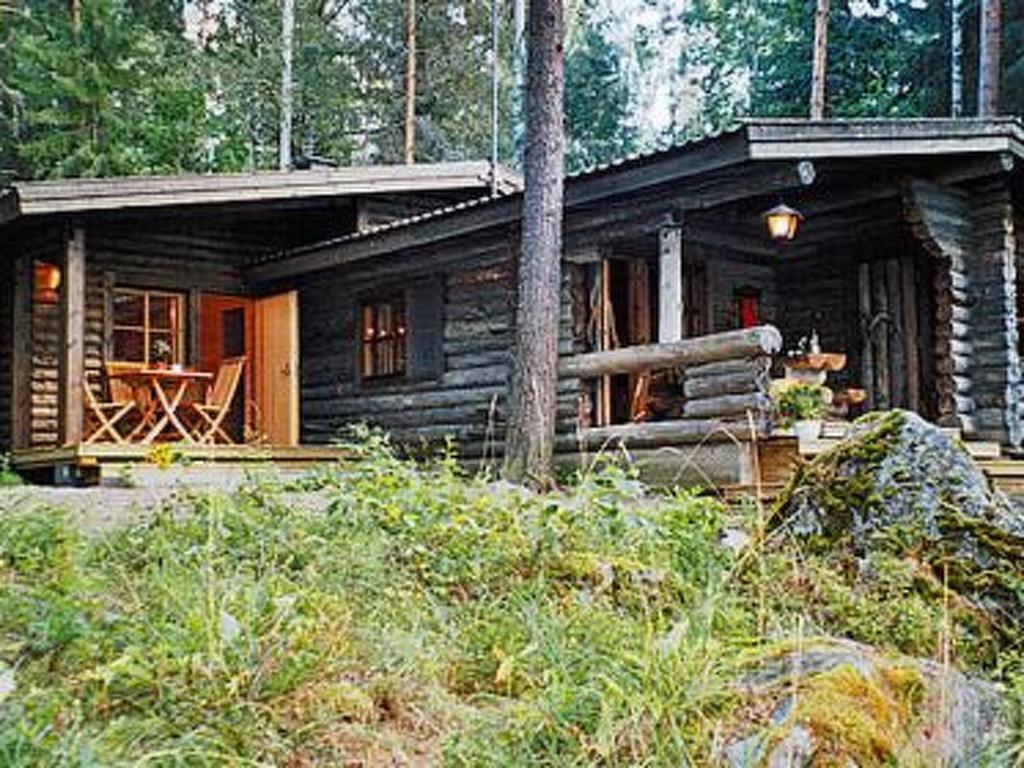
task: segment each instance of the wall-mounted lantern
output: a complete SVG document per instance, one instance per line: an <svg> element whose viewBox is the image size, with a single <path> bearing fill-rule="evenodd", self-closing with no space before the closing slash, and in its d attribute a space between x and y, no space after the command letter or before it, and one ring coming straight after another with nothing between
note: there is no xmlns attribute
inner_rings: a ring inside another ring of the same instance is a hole
<svg viewBox="0 0 1024 768"><path fill-rule="evenodd" d="M43 304L56 304L59 296L58 292L61 282L61 273L59 268L50 262L36 261L34 265L33 276L33 294L35 302Z"/></svg>
<svg viewBox="0 0 1024 768"><path fill-rule="evenodd" d="M776 242L783 243L793 240L797 232L800 223L803 219L803 214L781 202L763 214L763 218L769 234Z"/></svg>

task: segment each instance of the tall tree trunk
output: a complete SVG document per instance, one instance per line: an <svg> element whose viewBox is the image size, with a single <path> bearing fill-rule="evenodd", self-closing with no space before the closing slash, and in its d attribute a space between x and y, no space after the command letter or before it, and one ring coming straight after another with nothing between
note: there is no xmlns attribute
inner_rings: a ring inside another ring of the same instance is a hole
<svg viewBox="0 0 1024 768"><path fill-rule="evenodd" d="M531 0L529 7L527 110L527 143L525 151L525 182L519 262L515 352L510 392L504 468L505 476L514 481L529 480L543 485L551 482L555 428L561 261L564 158L563 106L564 80L564 20L562 0Z"/></svg>
<svg viewBox="0 0 1024 768"><path fill-rule="evenodd" d="M415 162L415 120L416 86L416 9L415 0L406 0L405 27L406 62L405 67L405 110L404 133L404 163L411 164Z"/></svg>
<svg viewBox="0 0 1024 768"><path fill-rule="evenodd" d="M962 12L962 0L950 0L950 116L959 118L963 113L963 35Z"/></svg>
<svg viewBox="0 0 1024 768"><path fill-rule="evenodd" d="M281 102L279 141L279 169L288 170L292 164L293 85L292 61L293 57L294 24L295 20L294 0L282 0L282 55Z"/></svg>
<svg viewBox="0 0 1024 768"><path fill-rule="evenodd" d="M823 120L825 116L826 85L827 75L827 50L828 28L830 12L830 0L817 0L817 6L815 16L815 23L813 51L811 96L810 105L810 116L812 120Z"/></svg>
<svg viewBox="0 0 1024 768"><path fill-rule="evenodd" d="M1000 68L1002 28L1001 9L1001 0L983 0L981 7L979 45L978 116L992 116L997 114L999 109Z"/></svg>
<svg viewBox="0 0 1024 768"><path fill-rule="evenodd" d="M81 30L81 21L82 9L81 0L69 0L69 11L71 24L71 28L73 36L76 40L79 38Z"/></svg>

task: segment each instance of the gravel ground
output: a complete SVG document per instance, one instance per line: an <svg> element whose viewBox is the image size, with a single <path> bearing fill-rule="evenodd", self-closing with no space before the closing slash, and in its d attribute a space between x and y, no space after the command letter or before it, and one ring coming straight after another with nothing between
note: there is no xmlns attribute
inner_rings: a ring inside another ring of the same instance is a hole
<svg viewBox="0 0 1024 768"><path fill-rule="evenodd" d="M11 511L44 506L65 509L86 531L99 532L144 521L158 509L169 508L184 511L187 507L183 497L189 492L233 493L240 483L226 483L194 486L184 484L164 486L129 488L111 487L69 488L38 486L25 486L0 489L0 514ZM326 493L315 492L290 492L284 495L288 503L314 510L325 509L330 501Z"/></svg>

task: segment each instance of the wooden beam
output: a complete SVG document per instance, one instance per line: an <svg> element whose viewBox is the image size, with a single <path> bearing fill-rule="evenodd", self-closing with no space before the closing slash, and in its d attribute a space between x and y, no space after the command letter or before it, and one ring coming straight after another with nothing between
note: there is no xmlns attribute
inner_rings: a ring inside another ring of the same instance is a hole
<svg viewBox="0 0 1024 768"><path fill-rule="evenodd" d="M751 436L748 423L742 419L686 419L639 423L633 423L583 429L574 435L562 435L559 441L561 450L581 448L588 450L599 450L616 446L621 443L629 447L652 447L700 441L704 439L742 441L750 440Z"/></svg>
<svg viewBox="0 0 1024 768"><path fill-rule="evenodd" d="M84 424L83 385L85 373L85 361L84 342L86 297L85 274L85 229L76 225L69 234L65 252L61 291L61 335L60 386L63 428L63 440L65 444L76 444L82 441Z"/></svg>
<svg viewBox="0 0 1024 768"><path fill-rule="evenodd" d="M661 227L659 231L659 279L658 310L659 314L658 331L658 341L663 344L680 340L683 335L684 302L683 297L683 274L682 231L679 224L669 224Z"/></svg>
<svg viewBox="0 0 1024 768"><path fill-rule="evenodd" d="M782 348L781 333L773 326L765 325L752 328L708 335L666 343L636 346L564 357L560 362L559 375L565 377L592 378L608 374L627 373L646 369L657 370L698 365L725 360L775 354Z"/></svg>
<svg viewBox="0 0 1024 768"><path fill-rule="evenodd" d="M13 336L12 343L12 374L11 421L12 449L28 448L31 441L31 414L32 342L32 320L33 258L19 254L14 261L12 273L13 282L12 323Z"/></svg>

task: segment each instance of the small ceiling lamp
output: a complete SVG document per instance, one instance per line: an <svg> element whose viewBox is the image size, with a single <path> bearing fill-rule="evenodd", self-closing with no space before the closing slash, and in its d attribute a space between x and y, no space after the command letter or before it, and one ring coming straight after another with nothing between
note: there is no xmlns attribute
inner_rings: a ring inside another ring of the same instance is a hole
<svg viewBox="0 0 1024 768"><path fill-rule="evenodd" d="M764 213L763 217L770 236L774 240L779 243L783 243L793 240L797 232L799 224L804 218L800 212L781 202L779 204Z"/></svg>
<svg viewBox="0 0 1024 768"><path fill-rule="evenodd" d="M58 292L61 282L61 273L59 268L50 262L36 261L34 265L33 276L33 293L35 301L42 304L55 304L58 300Z"/></svg>

